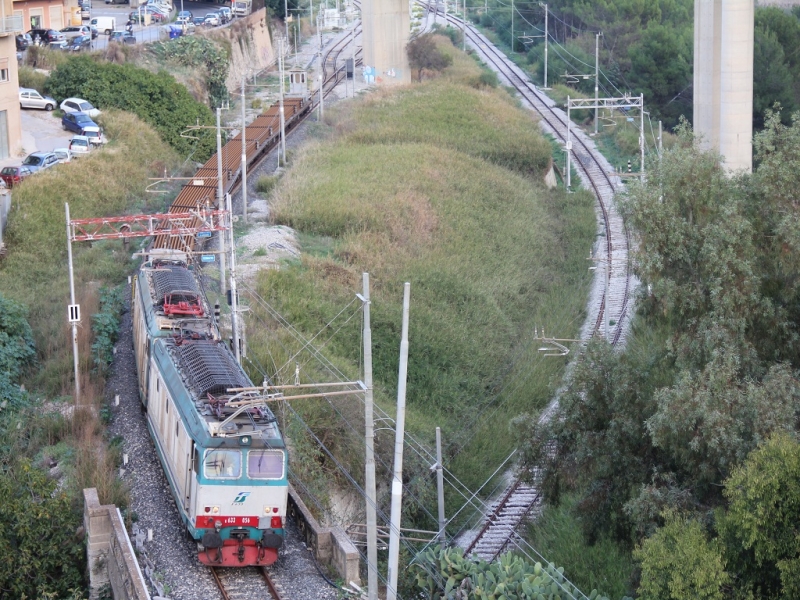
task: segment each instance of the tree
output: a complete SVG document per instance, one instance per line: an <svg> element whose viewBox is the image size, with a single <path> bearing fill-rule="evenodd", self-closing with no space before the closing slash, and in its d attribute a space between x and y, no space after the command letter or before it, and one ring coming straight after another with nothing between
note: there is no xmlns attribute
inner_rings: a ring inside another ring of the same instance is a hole
<svg viewBox="0 0 800 600"><path fill-rule="evenodd" d="M444 53L438 48L434 37L430 34L426 34L417 37L407 45L407 51L410 67L418 71L418 80L422 82L422 76L423 70L436 71L441 71L452 64L452 57Z"/></svg>
<svg viewBox="0 0 800 600"><path fill-rule="evenodd" d="M787 117L797 106L794 93L794 78L785 58L784 50L775 33L762 27L755 27L753 98L753 124L756 129L763 129L765 111L777 103L787 110L783 113Z"/></svg>
<svg viewBox="0 0 800 600"><path fill-rule="evenodd" d="M797 534L797 525L800 521L800 445L793 436L785 432L776 432L766 443L752 453L744 463L736 469L725 483L724 493L729 502L729 507L719 526L724 534L738 541L740 545L738 552L752 550L757 565L767 571L776 568L780 575L781 598L797 598L800 593L800 539ZM762 585L764 578L759 576L758 580L747 582L754 587Z"/></svg>
<svg viewBox="0 0 800 600"><path fill-rule="evenodd" d="M708 541L705 531L698 521L674 514L667 514L666 524L634 550L634 558L641 562L641 582L638 592L643 600L682 600L690 598L697 600L720 600L724 597L723 588L730 582L730 576L725 570L726 565L718 543Z"/></svg>

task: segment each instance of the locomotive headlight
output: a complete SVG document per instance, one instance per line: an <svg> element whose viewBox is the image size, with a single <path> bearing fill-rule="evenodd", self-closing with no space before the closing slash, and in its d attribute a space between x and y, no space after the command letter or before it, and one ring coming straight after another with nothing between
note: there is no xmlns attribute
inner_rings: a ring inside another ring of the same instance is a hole
<svg viewBox="0 0 800 600"><path fill-rule="evenodd" d="M212 513L217 514L221 511L220 510L219 506L213 506L212 509Z"/></svg>
<svg viewBox="0 0 800 600"><path fill-rule="evenodd" d="M271 510L271 507L267 506L264 507L264 512L265 514L269 514Z"/></svg>
<svg viewBox="0 0 800 600"><path fill-rule="evenodd" d="M249 446L251 443L252 438L250 436L246 435L245 436L241 436L239 439L240 445L245 446Z"/></svg>

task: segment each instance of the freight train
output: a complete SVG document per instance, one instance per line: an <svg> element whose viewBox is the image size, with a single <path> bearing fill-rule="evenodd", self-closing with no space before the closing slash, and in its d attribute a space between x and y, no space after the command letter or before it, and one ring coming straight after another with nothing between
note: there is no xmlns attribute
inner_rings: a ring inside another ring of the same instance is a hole
<svg viewBox="0 0 800 600"><path fill-rule="evenodd" d="M188 255L173 249L153 249L148 253L132 285L133 338L140 396L147 417L147 423L180 515L190 536L198 542L198 559L209 566L265 566L274 563L284 539L288 489L288 459L286 446L268 402L277 398L254 386L221 338L215 317Z"/></svg>

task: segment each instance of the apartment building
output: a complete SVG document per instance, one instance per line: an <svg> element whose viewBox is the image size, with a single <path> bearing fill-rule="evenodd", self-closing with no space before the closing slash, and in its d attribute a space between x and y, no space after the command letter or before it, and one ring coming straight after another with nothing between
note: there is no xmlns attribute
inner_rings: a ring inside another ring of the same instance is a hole
<svg viewBox="0 0 800 600"><path fill-rule="evenodd" d="M21 149L21 122L19 98L18 71L18 63L16 57L15 35L23 30L24 24L21 17L14 14L13 5L13 0L0 0L0 160L20 153Z"/></svg>
<svg viewBox="0 0 800 600"><path fill-rule="evenodd" d="M50 28L58 30L72 24L80 24L80 15L78 5L78 0L13 0L13 15L21 18L24 31L36 28Z"/></svg>

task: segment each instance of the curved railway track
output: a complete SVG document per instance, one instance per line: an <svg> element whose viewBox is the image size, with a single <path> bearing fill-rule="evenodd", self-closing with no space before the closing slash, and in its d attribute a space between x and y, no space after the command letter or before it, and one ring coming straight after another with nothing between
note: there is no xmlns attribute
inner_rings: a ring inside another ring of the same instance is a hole
<svg viewBox="0 0 800 600"><path fill-rule="evenodd" d="M248 173L266 159L272 150L279 146L281 136L279 103L275 103L245 127L245 144L246 166ZM183 187L169 209L168 213L183 213L202 207L218 208L217 191L219 171L215 152L195 174L191 182ZM361 33L360 24L356 24L353 29L340 36L322 52L321 62L323 93L326 97L346 76L346 66L340 58L343 51ZM221 168L223 194L234 193L241 184L242 132L227 142L221 149ZM284 97L284 127L287 138L319 105L318 87L308 98ZM167 248L194 252L195 236L171 236L161 235L155 237L153 244L154 248ZM355 64L361 64L359 48L355 55Z"/></svg>
<svg viewBox="0 0 800 600"><path fill-rule="evenodd" d="M597 203L596 207L604 241L599 246L596 258L603 266L596 271L605 275L596 279L590 301L589 315L581 332L581 339L605 334L608 319L607 339L614 347L624 342L629 323L629 301L635 283L632 278L629 261L630 237L627 228L614 203L614 195L621 182L587 136L577 127L573 125L569 127L572 141L572 162L583 184L594 193ZM539 487L540 473L537 468L531 485L517 478L505 491L499 501L493 504L484 524L467 548L465 554L475 554L488 561L492 561L508 547L516 534L516 530L526 517L539 510L540 500ZM484 36L468 25L465 32L467 41L485 63L496 72L505 83L515 89L526 105L540 116L543 129L565 145L567 137L567 116L529 80L525 74ZM447 14L447 21L461 29L462 20ZM435 6L419 2L432 14L437 10ZM543 418L549 418L552 409L548 409Z"/></svg>
<svg viewBox="0 0 800 600"><path fill-rule="evenodd" d="M256 600L260 598L268 598L272 600L285 600L267 569L263 567L247 567L240 569L233 569L210 567L211 574L224 600ZM241 591L242 579L252 579L253 576L259 579L266 585L263 596L253 597L252 583L247 587L247 591Z"/></svg>

